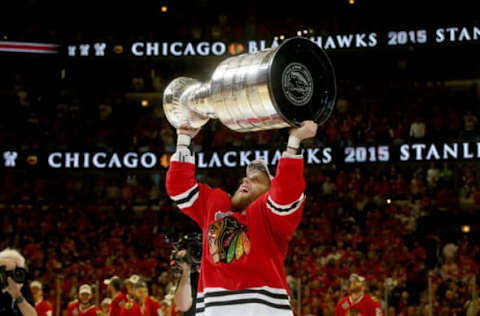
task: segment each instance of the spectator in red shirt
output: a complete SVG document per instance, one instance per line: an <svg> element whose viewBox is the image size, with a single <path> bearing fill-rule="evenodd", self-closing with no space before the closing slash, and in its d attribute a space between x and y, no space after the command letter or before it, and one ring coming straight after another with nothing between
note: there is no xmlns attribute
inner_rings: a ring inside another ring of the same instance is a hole
<svg viewBox="0 0 480 316"><path fill-rule="evenodd" d="M333 145L335 144L339 137L339 132L337 126L338 123L335 118L332 117L327 123L325 129L325 133L327 136L327 141L329 145Z"/></svg>
<svg viewBox="0 0 480 316"><path fill-rule="evenodd" d="M397 178L393 183L393 191L395 195L395 198L400 199L405 199L407 198L408 188L408 183L403 175L404 174L398 174Z"/></svg>
<svg viewBox="0 0 480 316"><path fill-rule="evenodd" d="M387 197L391 195L392 189L391 184L388 178L384 175L382 178L381 182L377 184L376 192L377 194L382 196Z"/></svg>
<svg viewBox="0 0 480 316"><path fill-rule="evenodd" d="M338 193L342 196L347 192L348 188L348 180L347 175L346 175L344 170L340 170L339 174L336 176L335 181L335 186Z"/></svg>
<svg viewBox="0 0 480 316"><path fill-rule="evenodd" d="M365 183L364 188L364 193L367 194L368 197L373 197L375 194L375 188L377 187L377 183L374 176L370 175L369 178L369 180Z"/></svg>
<svg viewBox="0 0 480 316"><path fill-rule="evenodd" d="M35 305L35 308L37 312L38 316L53 316L53 309L52 305L48 302L44 300L43 295L42 284L38 281L33 281L30 285Z"/></svg>

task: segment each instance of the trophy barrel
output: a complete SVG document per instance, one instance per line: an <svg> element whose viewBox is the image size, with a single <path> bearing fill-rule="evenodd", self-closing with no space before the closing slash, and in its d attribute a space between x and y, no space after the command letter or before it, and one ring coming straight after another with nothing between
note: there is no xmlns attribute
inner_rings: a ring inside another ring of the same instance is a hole
<svg viewBox="0 0 480 316"><path fill-rule="evenodd" d="M233 130L240 132L247 132L260 130L275 129L291 126L299 126L302 121L309 120L322 124L328 119L335 105L335 77L334 70L326 54L313 42L305 38L298 37L284 41L279 47L252 54L245 54L228 58L217 67L209 83L210 93L206 102L215 110L216 114L223 124Z"/></svg>

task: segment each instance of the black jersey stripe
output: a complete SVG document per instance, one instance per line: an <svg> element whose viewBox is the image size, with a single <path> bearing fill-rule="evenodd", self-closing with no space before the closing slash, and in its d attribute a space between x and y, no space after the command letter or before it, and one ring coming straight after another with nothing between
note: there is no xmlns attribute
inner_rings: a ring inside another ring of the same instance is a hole
<svg viewBox="0 0 480 316"><path fill-rule="evenodd" d="M194 196L195 194L199 192L199 186L197 185L185 198L179 199L171 199L177 204L181 204L189 202Z"/></svg>
<svg viewBox="0 0 480 316"><path fill-rule="evenodd" d="M273 303L257 298L251 298L247 299L240 299L227 301L211 302L205 303L205 307L197 308L196 311L197 313L201 313L203 312L210 307L228 306L232 305L247 304L253 304L253 303L265 305L276 309L285 310L291 310L291 308L289 304L277 304Z"/></svg>
<svg viewBox="0 0 480 316"><path fill-rule="evenodd" d="M267 203L270 208L276 211L281 213L288 212L296 208L301 201L299 200L296 201L287 208L279 208L272 204L273 203L269 200L271 199L267 199Z"/></svg>
<svg viewBox="0 0 480 316"><path fill-rule="evenodd" d="M264 289L243 289L245 290L227 291L215 291L203 293L199 293L198 295L202 295L201 298L203 302L203 298L208 297L218 297L231 295L246 294L261 294L277 299L284 299L288 300L289 298L287 294L275 293L269 291ZM200 299L198 297L197 301Z"/></svg>

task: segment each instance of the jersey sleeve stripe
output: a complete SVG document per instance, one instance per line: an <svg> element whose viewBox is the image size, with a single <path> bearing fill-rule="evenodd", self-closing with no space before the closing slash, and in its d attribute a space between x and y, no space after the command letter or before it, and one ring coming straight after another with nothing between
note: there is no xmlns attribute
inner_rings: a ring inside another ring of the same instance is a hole
<svg viewBox="0 0 480 316"><path fill-rule="evenodd" d="M267 203L267 208L268 208L275 214L282 216L288 215L293 213L300 208L301 205L305 198L306 198L304 194L302 193L300 197L296 200L293 202L289 204L280 204L276 203L272 200L270 196L268 196Z"/></svg>
<svg viewBox="0 0 480 316"><path fill-rule="evenodd" d="M196 311L197 313L201 313L205 311L206 309L217 306L225 306L241 304L251 304L253 303L266 305L273 308L277 309L286 310L291 310L291 306L288 304L276 304L260 299L256 298L253 298L249 299L241 299L228 301L224 301L212 302L206 303L204 307L197 307Z"/></svg>
<svg viewBox="0 0 480 316"><path fill-rule="evenodd" d="M182 203L186 201L181 201L186 199L187 200L193 196L199 189L198 183L197 183L190 188L182 193L179 194L174 196L170 196L171 199L177 203Z"/></svg>
<svg viewBox="0 0 480 316"><path fill-rule="evenodd" d="M193 195L191 199L181 204L177 202L177 206L181 209L187 208L192 206L198 198L199 196L199 194L198 189L194 195Z"/></svg>
<svg viewBox="0 0 480 316"><path fill-rule="evenodd" d="M198 199L199 195L199 188L198 183L186 191L180 194L173 196L170 197L177 205L180 208L184 208L192 206L194 202Z"/></svg>

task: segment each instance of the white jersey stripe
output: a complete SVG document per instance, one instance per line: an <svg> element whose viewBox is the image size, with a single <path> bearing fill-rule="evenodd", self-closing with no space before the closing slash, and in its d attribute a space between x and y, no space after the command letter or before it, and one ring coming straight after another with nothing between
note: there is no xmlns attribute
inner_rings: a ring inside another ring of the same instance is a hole
<svg viewBox="0 0 480 316"><path fill-rule="evenodd" d="M282 288L273 288L268 286L265 286L261 287L256 287L248 288L240 290L231 290L219 287L209 287L204 289L203 292L198 292L198 296L213 292L223 292L221 291L230 292L236 292L246 290L264 290L273 294L283 294L287 295L288 294L286 290Z"/></svg>
<svg viewBox="0 0 480 316"><path fill-rule="evenodd" d="M184 203L178 204L176 205L181 209L182 209L186 208L191 207L198 198L199 196L199 192L197 192L190 200Z"/></svg>
<svg viewBox="0 0 480 316"><path fill-rule="evenodd" d="M293 213L299 209L306 196L302 193L300 197L298 199L291 203L282 205L275 202L271 199L271 196L268 197L267 202L267 208L275 214L277 215L284 216L289 215Z"/></svg>
<svg viewBox="0 0 480 316"><path fill-rule="evenodd" d="M233 306L257 306L261 306L261 309L271 309L274 311L291 311L287 290L268 287L258 287L256 288L249 288L241 290L226 290L222 288L206 288L204 291L197 294L197 301L196 306L197 314L201 314L206 310L208 315L212 309L220 313L225 308L229 309L234 308Z"/></svg>
<svg viewBox="0 0 480 316"><path fill-rule="evenodd" d="M171 199L175 201L181 200L187 198L190 193L195 190L198 186L198 184L193 185L191 188L184 192L180 194L174 196L170 196Z"/></svg>

